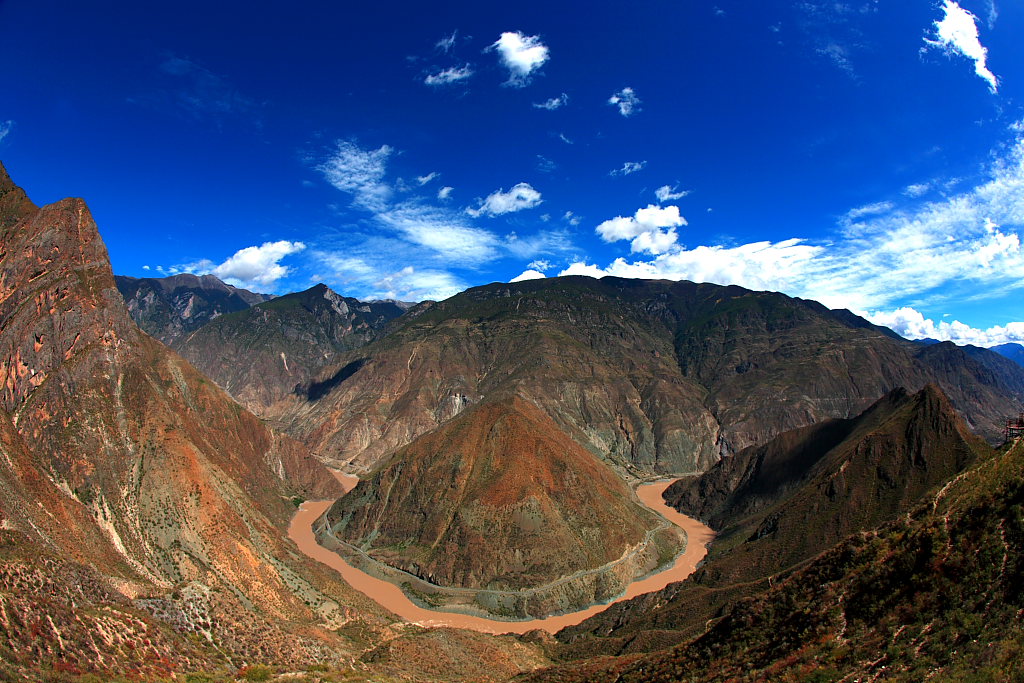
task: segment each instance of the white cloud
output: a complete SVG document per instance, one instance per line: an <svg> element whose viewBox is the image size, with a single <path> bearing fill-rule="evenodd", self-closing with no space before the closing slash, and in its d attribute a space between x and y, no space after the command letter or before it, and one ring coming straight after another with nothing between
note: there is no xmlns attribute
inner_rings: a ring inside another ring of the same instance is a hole
<svg viewBox="0 0 1024 683"><path fill-rule="evenodd" d="M931 188L930 183L921 183L917 184L912 184L903 189L903 194L908 197L915 198L920 197L929 192Z"/></svg>
<svg viewBox="0 0 1024 683"><path fill-rule="evenodd" d="M563 92L560 96L549 99L541 103L534 103L532 107L551 111L558 109L566 105L569 99L567 94Z"/></svg>
<svg viewBox="0 0 1024 683"><path fill-rule="evenodd" d="M502 246L510 255L522 259L531 259L537 256L569 251L573 246L567 233L559 229L549 229L523 237L513 233L507 236Z"/></svg>
<svg viewBox="0 0 1024 683"><path fill-rule="evenodd" d="M687 280L725 284L736 284L756 290L786 291L791 282L805 271L807 263L820 253L821 248L803 244L801 240L794 239L776 243L766 242L752 243L730 248L719 246L700 246L693 249L678 248L659 255L649 261L628 262L620 257L605 268L581 262L573 263L558 275L580 274L601 277L608 275L633 278Z"/></svg>
<svg viewBox="0 0 1024 683"><path fill-rule="evenodd" d="M563 142L570 145L574 144L574 142L562 133L559 133L558 138Z"/></svg>
<svg viewBox="0 0 1024 683"><path fill-rule="evenodd" d="M406 266L396 270L385 262L374 263L364 257L343 256L333 252L320 251L312 255L324 269L319 278L338 288L355 294L363 300L382 299L394 299L404 301L441 300L449 297L467 288L467 284L451 273L441 269Z"/></svg>
<svg viewBox="0 0 1024 683"><path fill-rule="evenodd" d="M458 213L409 201L376 215L377 220L412 243L434 251L447 262L477 264L497 257L496 247L499 241L493 233L467 224Z"/></svg>
<svg viewBox="0 0 1024 683"><path fill-rule="evenodd" d="M607 272L595 265L590 265L583 262L575 262L560 272L557 276L580 275L601 278L612 273Z"/></svg>
<svg viewBox="0 0 1024 683"><path fill-rule="evenodd" d="M515 87L522 87L529 83L531 74L549 60L549 48L542 43L539 36L527 36L519 32L505 32L487 49L497 51L503 64L509 71L509 78L506 84Z"/></svg>
<svg viewBox="0 0 1024 683"><path fill-rule="evenodd" d="M424 79L425 84L431 86L438 86L449 85L467 80L472 76L474 72L469 64L459 67L452 67L427 75Z"/></svg>
<svg viewBox="0 0 1024 683"><path fill-rule="evenodd" d="M544 173L552 173L558 168L557 163L550 159L542 155L538 154L537 157L537 171Z"/></svg>
<svg viewBox="0 0 1024 683"><path fill-rule="evenodd" d="M457 39L457 31L453 31L450 35L445 36L436 42L435 47L439 50L447 54L451 51L455 44Z"/></svg>
<svg viewBox="0 0 1024 683"><path fill-rule="evenodd" d="M291 272L289 267L281 265L280 261L290 255L303 251L307 246L302 243L283 240L275 242L267 242L259 246L251 246L239 250L219 265L208 259L203 259L193 263L174 266L167 269L158 266L157 270L162 273L176 274L185 272L199 274L212 274L234 286L261 291L272 291L279 280L287 276Z"/></svg>
<svg viewBox="0 0 1024 683"><path fill-rule="evenodd" d="M934 38L925 38L926 45L941 48L947 55L959 54L973 61L976 74L987 82L992 93L996 93L998 88L998 78L987 68L987 49L981 44L975 15L961 7L952 0L944 0L943 6L944 18L934 23L935 33Z"/></svg>
<svg viewBox="0 0 1024 683"><path fill-rule="evenodd" d="M563 215L562 220L567 221L571 226L576 226L580 224L582 220L581 216L575 215L573 211L566 211Z"/></svg>
<svg viewBox="0 0 1024 683"><path fill-rule="evenodd" d="M428 174L423 176L417 176L416 180L419 185L422 186L428 183L440 176L439 172L432 172Z"/></svg>
<svg viewBox="0 0 1024 683"><path fill-rule="evenodd" d="M552 263L546 260L542 259L538 259L531 262L527 264L527 268L531 270L541 271L544 272L551 269L554 265Z"/></svg>
<svg viewBox="0 0 1024 683"><path fill-rule="evenodd" d="M494 234L467 224L462 214L426 204L414 199L392 203L393 187L385 181L387 159L394 151L386 145L374 150L364 150L350 142L339 142L337 151L317 168L336 189L352 194L355 207L370 211L378 224L412 244L429 250L446 262L462 263L475 265L496 257L498 240Z"/></svg>
<svg viewBox="0 0 1024 683"><path fill-rule="evenodd" d="M844 45L837 43L828 43L817 48L818 54L826 57L841 70L851 76L856 75L850 56L849 49Z"/></svg>
<svg viewBox="0 0 1024 683"><path fill-rule="evenodd" d="M895 206L892 202L886 201L882 201L850 209L846 214L847 221L854 221L867 216L881 214L891 211Z"/></svg>
<svg viewBox="0 0 1024 683"><path fill-rule="evenodd" d="M690 194L689 190L678 191L676 186L665 185L656 189L655 194L659 202L663 203L680 199Z"/></svg>
<svg viewBox="0 0 1024 683"><path fill-rule="evenodd" d="M483 214L494 216L532 208L542 203L541 193L524 181L514 186L507 192L500 190L494 192L481 202L478 208L467 208L465 212L476 218Z"/></svg>
<svg viewBox="0 0 1024 683"><path fill-rule="evenodd" d="M437 195L438 200L448 200L454 190L454 188L450 186L444 186L438 190Z"/></svg>
<svg viewBox="0 0 1024 683"><path fill-rule="evenodd" d="M812 244L801 238L728 246L700 246L690 249L669 242L668 235L656 235L631 245L632 251L649 251L656 257L631 263L620 257L605 268L581 262L565 270L632 277L686 279L781 291L791 295L816 299L828 306L864 310L883 310L916 301L926 304L978 296L979 284L988 297L1024 291L1024 257L1019 232L1024 224L1024 133L1021 138L990 167L988 179L962 194L930 202L912 201L906 208L883 202L853 209L837 221L834 239ZM641 220L620 217L599 225L598 234L607 240L634 239L642 233Z"/></svg>
<svg viewBox="0 0 1024 683"><path fill-rule="evenodd" d="M539 279L544 279L546 276L542 273L536 270L528 269L519 275L508 281L512 283L528 280Z"/></svg>
<svg viewBox="0 0 1024 683"><path fill-rule="evenodd" d="M647 164L647 160L636 162L625 162L621 168L610 171L608 175L615 176L623 176L635 173L643 169Z"/></svg>
<svg viewBox="0 0 1024 683"><path fill-rule="evenodd" d="M911 307L903 307L890 311L861 312L860 315L875 324L889 327L902 336L911 339L935 339L941 341L951 341L960 345L969 344L986 347L1013 342L1020 343L1024 342L1024 322L1010 322L1003 326L996 326L986 329L973 328L957 320L951 322L941 321L937 323L931 319L926 319L922 313Z"/></svg>
<svg viewBox="0 0 1024 683"><path fill-rule="evenodd" d="M8 120L0 122L0 142L12 131L14 124L12 120Z"/></svg>
<svg viewBox="0 0 1024 683"><path fill-rule="evenodd" d="M631 87L625 87L612 95L607 101L609 105L617 106L620 114L626 118L640 111L640 107L641 101Z"/></svg>
<svg viewBox="0 0 1024 683"><path fill-rule="evenodd" d="M394 150L386 144L375 150L365 150L348 141L338 141L336 152L317 167L331 185L340 190L354 195L356 205L371 211L380 210L386 206L394 191L384 180L387 160Z"/></svg>
<svg viewBox="0 0 1024 683"><path fill-rule="evenodd" d="M597 234L606 242L625 240L631 240L631 252L646 252L652 254L663 254L675 245L678 237L675 228L686 225L686 220L680 215L678 207L673 205L665 207L650 205L646 208L637 210L633 217L618 217L602 222L596 229Z"/></svg>

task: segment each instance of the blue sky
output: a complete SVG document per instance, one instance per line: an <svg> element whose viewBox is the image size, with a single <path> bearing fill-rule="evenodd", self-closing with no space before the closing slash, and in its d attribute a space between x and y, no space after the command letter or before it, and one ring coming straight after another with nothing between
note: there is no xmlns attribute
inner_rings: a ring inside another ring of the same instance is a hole
<svg viewBox="0 0 1024 683"><path fill-rule="evenodd" d="M486 3L260 3L151 3L0 0L0 62L6 66L0 105L0 160L38 203L82 195L93 210L117 273L138 276L205 271L254 290L283 294L323 281L347 296L412 300L445 297L474 284L568 273L692 279L780 291L855 310L907 334L986 344L1024 339L1024 259L1019 238L1024 214L1024 4L1005 1L714 2Z"/></svg>

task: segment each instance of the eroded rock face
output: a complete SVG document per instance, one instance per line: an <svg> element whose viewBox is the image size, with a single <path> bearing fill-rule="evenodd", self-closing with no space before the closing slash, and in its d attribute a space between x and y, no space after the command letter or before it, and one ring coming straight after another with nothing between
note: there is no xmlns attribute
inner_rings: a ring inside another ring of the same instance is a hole
<svg viewBox="0 0 1024 683"><path fill-rule="evenodd" d="M942 344L923 349L845 311L830 311L817 303L743 288L681 282L565 277L473 288L447 300L409 312L386 337L340 357L320 375L323 395L296 397L274 416L325 461L363 470L472 405L511 391L534 402L574 439L625 473L698 473L707 469L723 455L766 441L784 431L831 418L851 418L896 386L916 390L932 381L942 387L976 432L996 439L1003 417L1021 407L1024 373L982 348L972 355Z"/></svg>
<svg viewBox="0 0 1024 683"><path fill-rule="evenodd" d="M390 322L405 312L406 306L392 301L366 302L339 295L325 285L320 284L303 292L286 295L233 314L222 316L186 336L174 346L177 351L249 409L257 414L272 417L278 412L283 401L299 397L304 400L328 391L329 387L314 382L321 370L334 361L339 353L358 348L380 336Z"/></svg>
<svg viewBox="0 0 1024 683"><path fill-rule="evenodd" d="M462 601L437 590L434 598L441 604L475 602L478 607L513 616L543 616L554 611L571 611L620 593L629 582L674 556L682 544L682 534L638 503L630 488L606 465L570 438L538 407L516 395L476 406L398 451L381 470L338 501L320 520L320 538L333 536L385 564L402 570L439 586L485 591ZM577 578L555 589L543 587L576 574Z"/></svg>
<svg viewBox="0 0 1024 683"><path fill-rule="evenodd" d="M113 598L98 598L83 609L119 601L129 611L156 604L182 609L174 588L185 583L212 591L205 615L185 630L215 625L202 635L224 652L263 652L269 660L301 661L349 646L328 632L297 636L298 631L346 616L345 601L359 600L347 589L290 553L282 531L293 510L291 496L326 497L341 491L336 481L298 442L271 431L178 356L135 326L116 287L105 248L83 200L68 199L37 209L23 200L6 213L0 231L0 518L4 543L15 544L23 557L57 555L96 576ZM99 642L101 659L82 657L96 666L126 660L113 640ZM113 631L133 622L142 633L153 621L127 612L109 622ZM17 622L7 631L15 639L27 637L32 624ZM2 203L20 196L4 174ZM57 629L88 627L50 614ZM31 603L42 609L63 609L57 601ZM160 638L172 638L173 630L160 630ZM0 556L0 574L11 558Z"/></svg>
<svg viewBox="0 0 1024 683"><path fill-rule="evenodd" d="M168 346L173 346L188 334L220 316L244 310L255 304L272 299L270 295L255 293L226 284L213 275L180 274L163 278L137 278L125 276L115 276L115 281L133 319L144 331Z"/></svg>

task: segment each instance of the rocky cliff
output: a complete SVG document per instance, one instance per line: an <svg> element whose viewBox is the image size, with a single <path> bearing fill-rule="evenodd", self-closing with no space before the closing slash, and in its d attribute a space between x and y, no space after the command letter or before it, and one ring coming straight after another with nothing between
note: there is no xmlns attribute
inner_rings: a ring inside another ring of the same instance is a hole
<svg viewBox="0 0 1024 683"><path fill-rule="evenodd" d="M280 297L232 314L222 316L182 338L174 347L177 351L244 405L257 414L271 416L276 413L280 402L298 397L304 400L315 399L329 388L313 382L321 370L334 361L338 354L361 347L381 335L390 322L404 313L407 306L391 301L365 302L339 295L325 285L320 284L308 290Z"/></svg>
<svg viewBox="0 0 1024 683"><path fill-rule="evenodd" d="M137 278L125 276L115 276L115 282L126 303L133 320L147 333L169 346L173 346L186 335L219 317L234 312L244 310L255 304L272 299L269 295L255 293L226 284L213 275L180 274L162 278Z"/></svg>
<svg viewBox="0 0 1024 683"><path fill-rule="evenodd" d="M187 363L135 327L116 288L105 249L84 201L70 198L35 210L5 174L0 180L6 209L0 229L0 514L4 555L0 560L0 629L5 662L32 669L73 665L84 671L127 671L138 656L150 657L156 669L175 670L194 662L237 662L255 652L282 661L307 661L336 648L340 656L354 648L327 630L350 619L351 605L367 602L331 576L292 554L283 533L296 496L321 497L338 493L337 481L299 444L266 428ZM89 576L96 587L83 597L76 576ZM49 583L27 596L24 590L45 575ZM199 655L183 634L192 632L204 646ZM9 197L22 198L12 211ZM148 632L152 649L142 648Z"/></svg>

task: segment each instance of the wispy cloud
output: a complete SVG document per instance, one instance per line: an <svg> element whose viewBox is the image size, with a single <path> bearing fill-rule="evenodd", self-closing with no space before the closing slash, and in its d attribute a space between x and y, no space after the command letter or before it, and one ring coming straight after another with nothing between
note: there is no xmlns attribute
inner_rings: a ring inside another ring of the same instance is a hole
<svg viewBox="0 0 1024 683"><path fill-rule="evenodd" d="M944 0L943 7L944 15L942 19L934 23L934 37L925 37L925 44L939 48L949 55L959 54L973 61L976 74L986 81L992 94L998 91L998 78L987 68L987 49L981 44L975 15L960 6L952 0Z"/></svg>
<svg viewBox="0 0 1024 683"><path fill-rule="evenodd" d="M431 86L441 86L455 84L463 82L467 80L475 73L468 63L460 67L452 67L429 74L424 78L424 84Z"/></svg>
<svg viewBox="0 0 1024 683"><path fill-rule="evenodd" d="M906 186L902 192L906 197L917 198L922 196L930 191L931 187L930 183L919 183L917 184L913 184Z"/></svg>
<svg viewBox="0 0 1024 683"><path fill-rule="evenodd" d="M321 270L314 279L334 282L348 290L357 292L362 299L393 299L405 301L443 300L467 288L468 284L454 274L442 269L410 265L399 268L357 256L344 255L333 251L318 251L311 255Z"/></svg>
<svg viewBox="0 0 1024 683"><path fill-rule="evenodd" d="M634 91L632 87L625 87L613 94L607 101L608 105L616 106L620 114L624 117L629 117L640 111L640 107L641 101Z"/></svg>
<svg viewBox="0 0 1024 683"><path fill-rule="evenodd" d="M409 189L413 194L398 194L389 178L387 164L396 153L391 147L363 148L350 141L342 141L315 166L333 186L351 196L353 208L368 212L370 229L364 230L357 225L322 231L310 257L339 284L354 287L358 296L413 299L449 296L467 286L451 269L475 270L486 263L502 257L534 259L541 255L567 251L571 246L566 235L558 230L547 230L533 234L502 236L473 224L471 217L499 215L535 206L541 202L540 194L527 183L521 183L506 191L500 190L481 200L477 208L458 210L433 203L433 197L416 196L415 192L439 176L435 173L419 176ZM449 200L454 188L445 185L436 192L439 201Z"/></svg>
<svg viewBox="0 0 1024 683"><path fill-rule="evenodd" d="M534 103L532 107L551 111L556 110L564 106L568 103L569 99L567 93L563 93L557 97L550 98L540 103Z"/></svg>
<svg viewBox="0 0 1024 683"><path fill-rule="evenodd" d="M213 116L246 113L255 108L255 102L242 94L223 77L211 71L193 60L171 55L160 64L160 71L176 81L177 85L171 93L172 99L178 107L194 117Z"/></svg>
<svg viewBox="0 0 1024 683"><path fill-rule="evenodd" d="M640 217L612 219L600 225L597 233L604 239L635 239L650 232L650 242L631 243L631 252L646 251L656 255L653 259L629 262L621 257L604 268L580 261L563 272L584 272L633 277L687 279L745 286L754 289L770 289L819 300L826 305L864 311L903 306L912 301L937 303L957 294L959 288L976 289L979 282L990 290L1005 293L1024 291L1024 259L1019 232L1024 225L1024 140L1018 138L1012 147L992 164L987 179L969 190L944 199L927 202L909 200L904 208L884 201L850 210L836 222L833 239L813 243L799 237L775 242L764 241L736 246L711 245L687 248L670 239L667 231L644 231Z"/></svg>
<svg viewBox="0 0 1024 683"><path fill-rule="evenodd" d="M518 32L505 32L487 49L497 51L502 63L509 71L509 78L506 84L515 87L523 87L529 83L532 75L544 64L549 60L549 48L543 44L539 36L528 36Z"/></svg>
<svg viewBox="0 0 1024 683"><path fill-rule="evenodd" d="M655 194L659 202L663 203L680 199L690 194L690 190L678 190L676 186L663 185L655 190Z"/></svg>
<svg viewBox="0 0 1024 683"><path fill-rule="evenodd" d="M893 210L894 204L889 201L882 201L850 209L844 216L849 221L855 221L866 216L883 214Z"/></svg>
<svg viewBox="0 0 1024 683"><path fill-rule="evenodd" d="M11 120L4 121L0 122L0 142L9 135L14 126L14 122Z"/></svg>
<svg viewBox="0 0 1024 683"><path fill-rule="evenodd" d="M522 182L514 186L507 192L499 189L480 201L479 207L466 209L466 213L474 217L478 217L482 215L494 216L523 210L535 207L542 202L541 193L536 190L528 183Z"/></svg>
<svg viewBox="0 0 1024 683"><path fill-rule="evenodd" d="M435 43L435 47L440 51L446 54L451 52L456 43L458 31L454 31L450 34L443 37Z"/></svg>
<svg viewBox="0 0 1024 683"><path fill-rule="evenodd" d="M386 207L393 193L392 187L384 181L387 160L394 150L385 144L375 150L365 150L348 141L339 141L333 154L317 166L327 181L337 189L353 195L357 206L372 211L381 211Z"/></svg>
<svg viewBox="0 0 1024 683"><path fill-rule="evenodd" d="M636 162L633 161L625 162L621 168L610 171L608 175L615 176L623 176L632 174L642 170L647 164L647 160Z"/></svg>
<svg viewBox="0 0 1024 683"><path fill-rule="evenodd" d="M537 171L544 173L553 173L559 165L551 159L543 155L537 154Z"/></svg>

